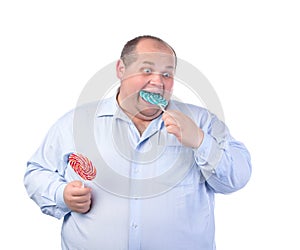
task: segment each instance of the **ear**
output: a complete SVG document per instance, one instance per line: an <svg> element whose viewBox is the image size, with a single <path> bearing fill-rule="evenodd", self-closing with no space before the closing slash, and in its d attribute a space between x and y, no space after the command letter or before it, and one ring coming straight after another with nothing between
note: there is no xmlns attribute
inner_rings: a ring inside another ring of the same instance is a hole
<svg viewBox="0 0 300 250"><path fill-rule="evenodd" d="M125 70L125 66L123 60L121 59L119 59L116 64L116 73L117 77L121 80L123 78Z"/></svg>

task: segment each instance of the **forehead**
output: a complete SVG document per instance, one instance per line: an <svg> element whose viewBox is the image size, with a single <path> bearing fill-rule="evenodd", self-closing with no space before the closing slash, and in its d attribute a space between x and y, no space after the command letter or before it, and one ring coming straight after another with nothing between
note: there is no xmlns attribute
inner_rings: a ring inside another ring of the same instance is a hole
<svg viewBox="0 0 300 250"><path fill-rule="evenodd" d="M135 60L133 64L134 65L148 65L166 67L171 68L175 68L175 60L174 56L169 54L158 52L148 52L144 53L134 54Z"/></svg>
<svg viewBox="0 0 300 250"><path fill-rule="evenodd" d="M126 60L127 64L126 68L127 72L134 70L138 70L142 67L152 65L150 66L155 67L155 70L162 70L166 68L170 69L175 70L176 66L176 58L174 53L172 49L168 45L158 41L151 39L141 39L135 47L134 52L126 55Z"/></svg>
<svg viewBox="0 0 300 250"><path fill-rule="evenodd" d="M139 42L136 47L134 54L128 56L133 56L132 61L134 62L133 65L138 66L136 65L146 64L158 66L164 66L170 68L175 68L175 56L171 48L170 48L165 44L161 42L151 39L146 39Z"/></svg>

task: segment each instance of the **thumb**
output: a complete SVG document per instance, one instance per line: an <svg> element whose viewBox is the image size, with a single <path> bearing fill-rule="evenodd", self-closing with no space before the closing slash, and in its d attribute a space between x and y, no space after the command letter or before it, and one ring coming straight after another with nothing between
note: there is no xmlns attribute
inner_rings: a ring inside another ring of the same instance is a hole
<svg viewBox="0 0 300 250"><path fill-rule="evenodd" d="M76 181L72 181L71 184L73 187L82 187L82 182L78 180L74 180Z"/></svg>
<svg viewBox="0 0 300 250"><path fill-rule="evenodd" d="M73 181L69 183L73 189L74 191L77 190L76 192L80 192L80 194L86 194L90 192L91 192L92 189L91 188L84 185L82 184L84 183L78 180L74 180L76 181Z"/></svg>

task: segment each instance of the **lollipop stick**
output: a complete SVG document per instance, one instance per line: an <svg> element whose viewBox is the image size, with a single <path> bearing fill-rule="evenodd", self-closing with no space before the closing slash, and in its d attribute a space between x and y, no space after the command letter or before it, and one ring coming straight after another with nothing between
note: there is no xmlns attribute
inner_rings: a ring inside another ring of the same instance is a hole
<svg viewBox="0 0 300 250"><path fill-rule="evenodd" d="M166 111L164 108L161 104L157 104L163 112L167 112Z"/></svg>

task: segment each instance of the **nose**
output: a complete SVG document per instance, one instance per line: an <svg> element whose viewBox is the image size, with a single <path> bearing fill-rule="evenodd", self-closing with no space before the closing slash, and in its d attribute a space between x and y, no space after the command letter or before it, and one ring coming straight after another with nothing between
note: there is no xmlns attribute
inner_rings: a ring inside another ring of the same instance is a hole
<svg viewBox="0 0 300 250"><path fill-rule="evenodd" d="M152 74L150 79L149 84L155 87L159 88L163 88L164 84L162 75L158 73L153 73L155 74Z"/></svg>

